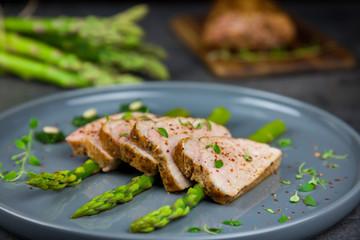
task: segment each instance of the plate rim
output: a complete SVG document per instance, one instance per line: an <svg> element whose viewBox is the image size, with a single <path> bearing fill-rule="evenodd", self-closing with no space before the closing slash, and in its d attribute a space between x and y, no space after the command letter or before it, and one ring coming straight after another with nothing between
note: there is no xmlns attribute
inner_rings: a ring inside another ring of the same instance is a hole
<svg viewBox="0 0 360 240"><path fill-rule="evenodd" d="M360 136L354 128L338 117L318 107L296 99L267 91L229 84L209 83L203 83L187 81L179 82L148 82L137 85L130 85L124 86L114 85L103 87L95 87L71 90L48 95L20 104L0 113L0 120L23 109L29 108L49 101L53 101L59 99L65 99L73 97L79 97L95 93L115 92L119 91L124 92L135 89L151 89L156 87L163 88L169 87L174 89L179 88L195 88L201 90L208 90L227 91L239 93L245 93L256 97L260 96L267 100L283 103L298 108L304 109L314 114L332 118L333 122L338 125L348 133L357 143L360 147ZM270 234L284 233L286 231L293 231L294 225L305 224L309 224L310 220L315 220L323 217L331 212L340 217L322 229L322 231L328 228L347 215L360 201L360 181L359 178L349 191L334 202L302 218L279 225L253 231L247 230L242 232L228 233L225 235L203 236L192 236L191 239L232 239L244 237L257 237ZM108 239L120 239L112 235L104 235L104 233L89 234L85 229L72 229L68 227L37 220L23 216L15 212L4 208L3 203L0 203L0 207L1 215L5 214L14 218L13 221L25 221L29 224L36 225L43 228L49 228L69 234L79 234L84 237L105 237ZM130 238L123 239L142 239L144 235L135 234ZM346 203L348 203L347 211L339 211L338 209ZM147 239L166 239L161 236L155 238L151 238L151 235L146 235ZM4 226L1 226L6 230L10 230ZM182 239L174 236L174 239ZM320 230L315 233L320 233Z"/></svg>

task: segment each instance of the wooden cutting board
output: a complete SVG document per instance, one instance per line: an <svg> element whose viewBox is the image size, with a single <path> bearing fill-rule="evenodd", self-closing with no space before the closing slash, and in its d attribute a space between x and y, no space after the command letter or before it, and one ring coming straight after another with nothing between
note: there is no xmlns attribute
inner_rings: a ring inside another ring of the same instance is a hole
<svg viewBox="0 0 360 240"><path fill-rule="evenodd" d="M298 32L296 46L300 47L312 41L316 41L316 43L321 49L320 53L315 56L277 60L269 60L246 61L238 60L226 61L219 59L215 59L209 58L209 50L205 49L201 43L201 34L204 18L202 17L187 15L179 15L172 18L171 25L174 31L187 47L198 56L217 77L224 78L240 78L278 74L300 72L349 69L355 67L355 60L352 54L335 42L306 24L295 18L294 19Z"/></svg>

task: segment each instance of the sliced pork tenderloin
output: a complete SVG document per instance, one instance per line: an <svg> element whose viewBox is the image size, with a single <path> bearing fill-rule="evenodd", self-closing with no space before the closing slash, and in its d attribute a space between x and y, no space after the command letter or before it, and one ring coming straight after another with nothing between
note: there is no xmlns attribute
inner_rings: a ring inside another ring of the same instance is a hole
<svg viewBox="0 0 360 240"><path fill-rule="evenodd" d="M104 149L100 140L100 130L103 124L107 122L106 117L103 117L85 125L86 126L81 127L65 138L73 150L73 154L82 156L87 155L96 162L97 162L104 172L116 169L121 162L120 160L114 157L108 152ZM117 113L119 114L114 114L108 117L111 120L120 120L128 113ZM144 113L131 113L134 115L144 115Z"/></svg>
<svg viewBox="0 0 360 240"><path fill-rule="evenodd" d="M137 146L134 142L130 141L130 133L138 118L156 119L158 117L156 115L148 113L144 114L134 113L131 116L125 119L110 120L104 123L100 131L100 138L103 148L108 152L114 157L126 162L138 170L144 173L149 176L153 176L158 174L158 163L156 159L150 154L146 151Z"/></svg>
<svg viewBox="0 0 360 240"><path fill-rule="evenodd" d="M280 165L282 152L279 149L271 147L267 144L259 143L246 139L239 138L213 137L202 137L200 138L187 138L179 141L173 153L174 160L181 171L185 176L199 183L206 193L209 196L215 201L221 204L226 204L230 203L238 198L243 194L256 186L275 171ZM216 152L214 145L219 146L220 151Z"/></svg>
<svg viewBox="0 0 360 240"><path fill-rule="evenodd" d="M165 118L157 120L139 119L136 123L131 132L131 140L139 146L148 151L159 163L159 170L165 189L169 192L181 191L192 185L192 182L188 178L184 176L176 165L173 158L173 152L175 147L180 140L187 137L218 136L232 137L229 130L224 127L204 119L199 119L178 117L176 118ZM164 136L160 132L165 130L165 131L168 136Z"/></svg>

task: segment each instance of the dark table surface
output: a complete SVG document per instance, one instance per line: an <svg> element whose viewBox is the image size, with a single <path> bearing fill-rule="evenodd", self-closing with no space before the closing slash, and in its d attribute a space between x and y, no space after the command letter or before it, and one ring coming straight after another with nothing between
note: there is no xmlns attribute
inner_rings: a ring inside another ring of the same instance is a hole
<svg viewBox="0 0 360 240"><path fill-rule="evenodd" d="M335 115L345 121L358 132L360 132L360 68L359 64L352 70L347 71L317 72L265 77L248 79L221 80L212 75L208 70L180 41L173 33L169 25L170 20L176 13L196 13L201 14L207 11L209 2L205 1L178 2L162 1L149 1L151 11L142 25L146 29L148 41L163 45L170 55L167 65L171 71L171 81L191 81L224 83L264 90L283 95L317 106ZM348 49L355 55L357 63L360 59L360 2L352 1L282 1L283 6L289 11L297 15ZM45 16L69 15L78 16L84 16L90 14L109 16L137 3L137 1L88 1L84 2L74 1L44 1L39 3L34 15ZM30 83L13 76L1 76L0 81L0 112L39 97L67 90L53 86L34 82ZM317 240L336 239L360 239L360 204L350 214L328 230L313 238ZM24 7L25 1L16 2L12 1L5 1L4 9L6 14L17 14ZM14 240L18 238L0 227L0 239L9 240Z"/></svg>

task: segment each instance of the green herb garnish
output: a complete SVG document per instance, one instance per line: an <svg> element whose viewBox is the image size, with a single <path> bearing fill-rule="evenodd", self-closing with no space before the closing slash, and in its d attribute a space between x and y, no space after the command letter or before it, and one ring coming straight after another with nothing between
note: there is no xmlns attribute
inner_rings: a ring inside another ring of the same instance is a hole
<svg viewBox="0 0 360 240"><path fill-rule="evenodd" d="M339 165L337 164L330 164L326 167L331 168L339 168Z"/></svg>
<svg viewBox="0 0 360 240"><path fill-rule="evenodd" d="M205 223L203 230L208 233L211 234L215 235L216 234L220 233L223 229L224 228L218 228L220 229L214 228L207 228L207 226Z"/></svg>
<svg viewBox="0 0 360 240"><path fill-rule="evenodd" d="M134 101L126 104L123 104L120 106L119 113L126 112L149 112L149 108L143 104L141 100L138 99Z"/></svg>
<svg viewBox="0 0 360 240"><path fill-rule="evenodd" d="M79 116L75 117L74 118L72 122L74 126L79 127L83 126L100 118L100 117L96 115L97 116L94 116L90 118L84 118L83 116Z"/></svg>
<svg viewBox="0 0 360 240"><path fill-rule="evenodd" d="M223 161L221 160L216 160L215 163L215 167L217 168L221 168L223 165Z"/></svg>
<svg viewBox="0 0 360 240"><path fill-rule="evenodd" d="M228 220L222 221L223 224L228 225L234 226L238 226L242 225L242 222L237 220L238 221L233 221L231 217L229 221Z"/></svg>
<svg viewBox="0 0 360 240"><path fill-rule="evenodd" d="M280 182L287 185L289 185L292 183L290 181L286 181L283 180L281 181Z"/></svg>
<svg viewBox="0 0 360 240"><path fill-rule="evenodd" d="M123 115L122 119L125 119L133 117L133 114L131 112L127 112Z"/></svg>
<svg viewBox="0 0 360 240"><path fill-rule="evenodd" d="M34 173L25 171L25 165L28 159L29 159L29 163L32 165L39 166L41 165L40 161L34 156L30 156L31 147L33 139L34 129L38 126L38 122L36 118L31 118L29 122L30 131L29 131L28 135L23 136L21 139L15 139L14 142L15 146L19 149L24 150L23 152L12 156L10 160L16 160L15 164L20 166L20 167L19 171L11 171L6 174L5 175L6 170L1 170L2 165L0 162L0 178L1 178L6 181L15 181L19 179L23 174L27 174L30 177L34 175Z"/></svg>
<svg viewBox="0 0 360 240"><path fill-rule="evenodd" d="M210 121L208 120L205 121L207 122L209 131L211 131L212 130L212 126Z"/></svg>
<svg viewBox="0 0 360 240"><path fill-rule="evenodd" d="M264 210L266 210L266 211L272 214L274 214L276 212L272 209L268 208Z"/></svg>
<svg viewBox="0 0 360 240"><path fill-rule="evenodd" d="M105 116L107 123L110 119L108 114L107 113Z"/></svg>
<svg viewBox="0 0 360 240"><path fill-rule="evenodd" d="M164 114L163 115L163 116L176 117L188 117L190 116L190 112L188 110L181 108L175 108Z"/></svg>
<svg viewBox="0 0 360 240"><path fill-rule="evenodd" d="M207 227L206 223L203 228L203 229L196 227L189 228L187 231L193 233L197 233L201 231L202 230L203 230L208 233L211 234L215 235L216 234L220 233L223 229L222 228L216 229L218 228L207 228Z"/></svg>
<svg viewBox="0 0 360 240"><path fill-rule="evenodd" d="M253 160L251 156L249 155L248 150L247 148L246 151L246 155L244 157L245 160L249 162L251 162Z"/></svg>
<svg viewBox="0 0 360 240"><path fill-rule="evenodd" d="M296 176L296 179L301 179L304 177L302 176L306 174L313 175L317 175L317 174L316 170L312 167L306 169L302 169L302 167L306 164L305 162L303 163L299 166L298 173Z"/></svg>
<svg viewBox="0 0 360 240"><path fill-rule="evenodd" d="M190 125L192 127L190 128L195 128L193 124L189 121L188 121L185 123L182 122L180 118L179 119L178 118L179 122L182 126L186 126Z"/></svg>
<svg viewBox="0 0 360 240"><path fill-rule="evenodd" d="M278 141L278 145L281 147L287 147L292 145L292 142L290 138L283 138Z"/></svg>
<svg viewBox="0 0 360 240"><path fill-rule="evenodd" d="M312 206L316 206L316 203L314 199L309 195L310 196L305 196L307 197L303 198L303 202L307 205Z"/></svg>
<svg viewBox="0 0 360 240"><path fill-rule="evenodd" d="M342 155L343 156L337 155L334 154L334 150L332 149L331 149L327 151L324 151L323 155L322 153L322 158L325 159L332 158L339 159L343 159L347 158L348 154Z"/></svg>
<svg viewBox="0 0 360 240"><path fill-rule="evenodd" d="M314 184L310 183L306 183L302 185L298 190L298 191L303 192L309 192L314 190L315 186Z"/></svg>
<svg viewBox="0 0 360 240"><path fill-rule="evenodd" d="M165 137L168 138L168 133L167 133L166 129L162 128L157 128L158 132Z"/></svg>
<svg viewBox="0 0 360 240"><path fill-rule="evenodd" d="M205 149L207 149L211 147L216 153L220 154L221 153L221 149L220 149L219 145L215 144L216 145L212 144L210 144L206 146Z"/></svg>
<svg viewBox="0 0 360 240"><path fill-rule="evenodd" d="M200 122L197 126L196 128L199 129L203 128L205 124L202 122Z"/></svg>
<svg viewBox="0 0 360 240"><path fill-rule="evenodd" d="M191 233L196 233L201 231L201 228L195 227L191 227L193 228L189 228L187 231Z"/></svg>
<svg viewBox="0 0 360 240"><path fill-rule="evenodd" d="M279 223L283 223L288 221L289 220L285 215L281 215L283 216L278 219Z"/></svg>
<svg viewBox="0 0 360 240"><path fill-rule="evenodd" d="M119 136L126 136L130 134L127 133L121 133L123 134L119 134Z"/></svg>
<svg viewBox="0 0 360 240"><path fill-rule="evenodd" d="M47 133L43 131L40 131L35 133L35 139L45 144L53 144L61 142L65 140L65 136L64 135L61 131L57 133L51 134L53 133Z"/></svg>
<svg viewBox="0 0 360 240"><path fill-rule="evenodd" d="M289 200L291 203L295 203L299 202L300 199L298 195L298 194L297 190L296 193L292 196L291 196Z"/></svg>

